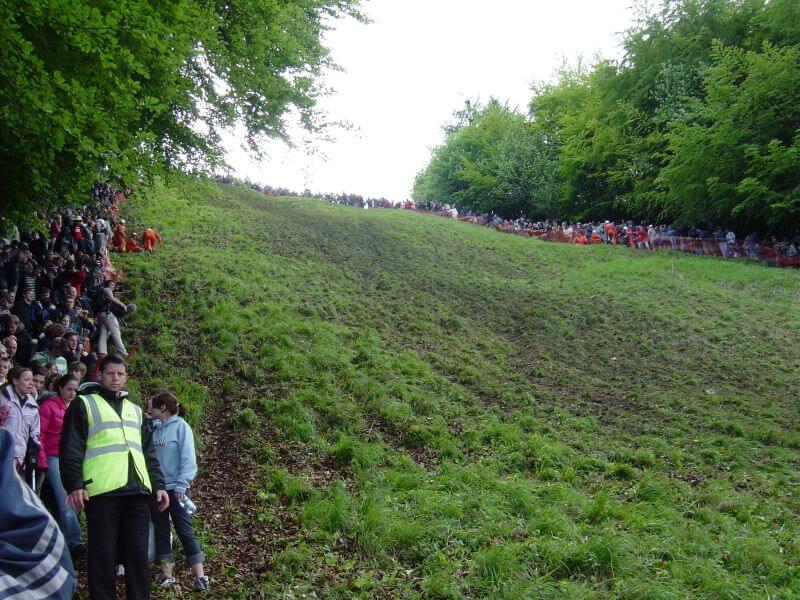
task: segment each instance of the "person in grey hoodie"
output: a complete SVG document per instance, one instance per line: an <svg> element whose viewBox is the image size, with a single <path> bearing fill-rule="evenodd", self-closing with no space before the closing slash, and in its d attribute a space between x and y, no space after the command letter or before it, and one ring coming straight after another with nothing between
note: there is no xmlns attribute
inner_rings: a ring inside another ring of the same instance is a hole
<svg viewBox="0 0 800 600"><path fill-rule="evenodd" d="M162 572L161 587L167 587L176 583L173 573L175 558L172 550L170 536L170 518L175 528L194 576L192 587L196 592L209 590L209 581L204 572L205 555L202 551L191 523L187 507L189 488L197 472L193 433L191 427L182 417L186 413L173 394L168 391L159 391L148 403L147 411L153 425L152 437L159 463L165 479L165 486L170 499L169 511L159 512L154 504L151 508L151 517L155 531L156 561L161 564Z"/></svg>

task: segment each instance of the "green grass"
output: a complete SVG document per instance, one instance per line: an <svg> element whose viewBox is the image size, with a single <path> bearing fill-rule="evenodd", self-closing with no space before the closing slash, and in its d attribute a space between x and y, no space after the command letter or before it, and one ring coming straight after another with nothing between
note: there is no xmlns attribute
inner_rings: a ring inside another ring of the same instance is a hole
<svg viewBox="0 0 800 600"><path fill-rule="evenodd" d="M141 389L167 384L177 390L196 424L212 401L229 405L228 435L239 440L264 468L251 484L267 529L280 537L281 518L297 523L272 558L272 570L242 582L217 574L218 589L244 597L314 592L320 597L530 598L535 597L705 598L788 597L800 594L800 476L800 427L796 420L796 395L800 381L800 274L746 263L607 247L578 248L516 237L444 219L401 211L361 210L297 198L267 198L241 188L189 183L158 188L125 207L131 222L154 226L167 241L159 255L120 258L140 309L131 324L141 345L132 369ZM212 546L226 543L207 531Z"/></svg>

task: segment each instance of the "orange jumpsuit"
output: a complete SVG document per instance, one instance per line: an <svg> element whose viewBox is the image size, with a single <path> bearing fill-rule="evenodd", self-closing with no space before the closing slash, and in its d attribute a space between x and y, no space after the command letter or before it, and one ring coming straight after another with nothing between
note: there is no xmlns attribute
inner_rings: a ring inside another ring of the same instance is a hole
<svg viewBox="0 0 800 600"><path fill-rule="evenodd" d="M604 226L605 233L606 233L610 242L615 245L618 243L617 237L616 226L612 223L606 223Z"/></svg>
<svg viewBox="0 0 800 600"><path fill-rule="evenodd" d="M117 252L126 252L125 241L125 226L121 223L116 226L112 239L112 243L113 249Z"/></svg>
<svg viewBox="0 0 800 600"><path fill-rule="evenodd" d="M139 252L144 249L138 245L134 236L127 239L126 246L126 252Z"/></svg>
<svg viewBox="0 0 800 600"><path fill-rule="evenodd" d="M586 245L587 243L587 238L583 235L578 235L574 237L573 242L576 245Z"/></svg>
<svg viewBox="0 0 800 600"><path fill-rule="evenodd" d="M153 254L155 251L155 245L158 243L162 243L162 240L157 232L156 232L151 228L147 228L141 235L141 241L144 248Z"/></svg>

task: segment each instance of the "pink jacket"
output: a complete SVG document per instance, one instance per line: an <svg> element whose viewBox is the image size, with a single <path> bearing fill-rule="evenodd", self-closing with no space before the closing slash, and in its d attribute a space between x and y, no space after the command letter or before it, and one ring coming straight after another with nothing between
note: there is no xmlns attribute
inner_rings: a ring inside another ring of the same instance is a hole
<svg viewBox="0 0 800 600"><path fill-rule="evenodd" d="M67 403L61 398L57 396L53 396L44 400L40 407L40 421L41 425L40 436L39 461L39 468L45 468L47 464L46 456L59 456L59 449L64 417L67 407Z"/></svg>

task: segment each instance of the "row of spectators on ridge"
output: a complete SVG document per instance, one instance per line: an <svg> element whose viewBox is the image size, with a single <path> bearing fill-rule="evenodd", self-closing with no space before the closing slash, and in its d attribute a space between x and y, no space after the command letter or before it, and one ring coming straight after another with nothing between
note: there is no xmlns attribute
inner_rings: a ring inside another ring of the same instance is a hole
<svg viewBox="0 0 800 600"><path fill-rule="evenodd" d="M354 206L360 208L400 208L438 214L494 228L504 232L558 242L571 243L578 245L605 244L620 244L639 249L670 249L698 254L708 254L730 258L745 257L769 262L777 266L800 266L800 233L780 239L773 236L765 239L753 231L742 236L732 229L719 227L681 227L663 224L636 223L632 221L570 222L551 219L536 221L521 217L517 219L505 219L495 214L485 214L474 211L461 211L449 204L426 201L418 203L412 200L394 202L385 198L366 198L357 194L313 194L307 189L301 194L285 188L247 183L251 188L269 196L291 196L314 197L333 204ZM220 177L216 181L229 184L241 183L233 177Z"/></svg>

